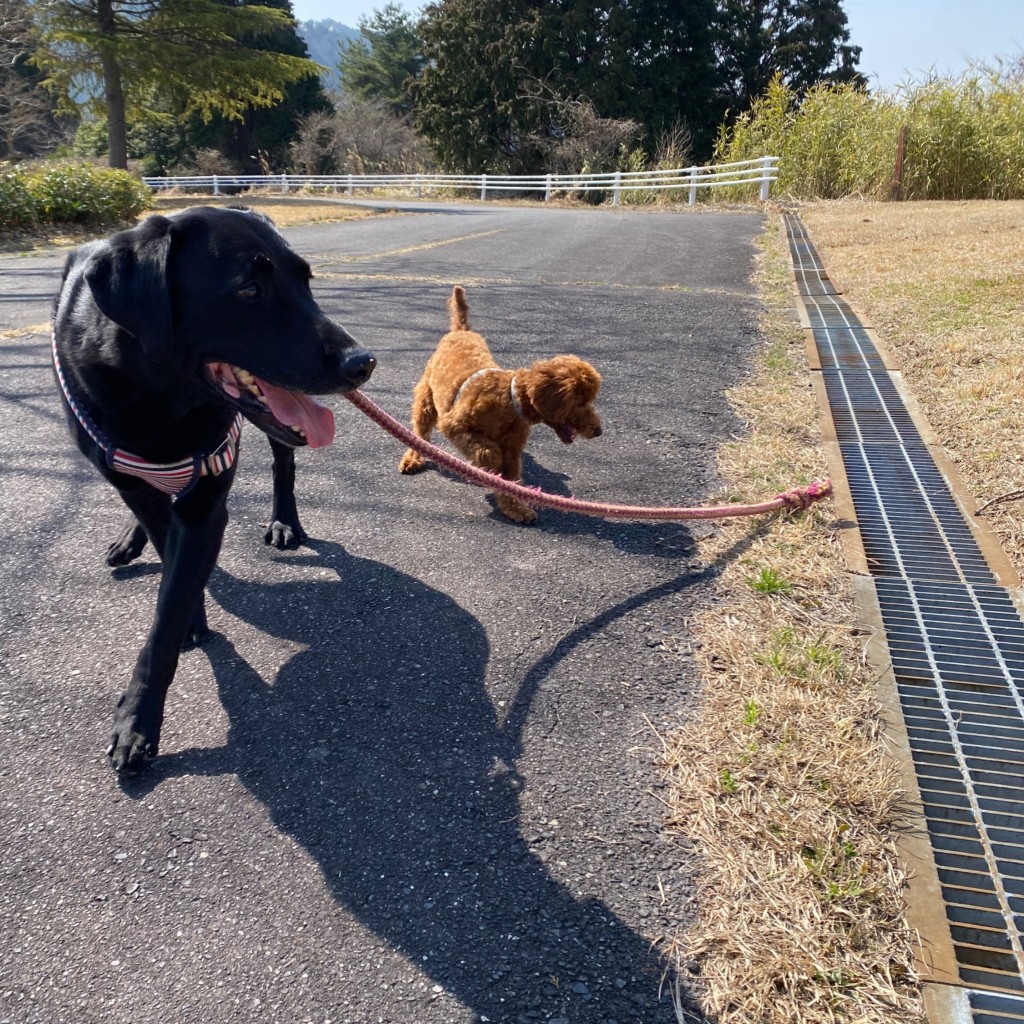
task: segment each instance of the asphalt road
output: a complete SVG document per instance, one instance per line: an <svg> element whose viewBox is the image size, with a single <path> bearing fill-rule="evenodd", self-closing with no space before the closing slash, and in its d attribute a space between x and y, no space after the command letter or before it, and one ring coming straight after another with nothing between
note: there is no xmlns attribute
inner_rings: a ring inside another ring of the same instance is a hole
<svg viewBox="0 0 1024 1024"><path fill-rule="evenodd" d="M269 506L269 449L248 424L224 549L208 591L212 640L181 658L157 760L144 778L119 784L103 756L111 713L150 623L158 576L154 555L112 572L102 555L125 518L117 498L69 444L52 379L46 324L64 253L0 256L0 642L0 1022L418 1023L675 1021L656 939L685 922L693 872L691 854L662 834L656 734L683 720L699 696L686 620L708 597L708 574L694 556L694 531L684 525L615 523L542 511L534 529L501 520L484 493L434 469L409 479L396 472L401 446L339 399L337 440L330 449L300 453L298 490L309 546L282 554L261 543ZM546 427L535 430L526 457L525 482L591 499L643 503L698 503L712 485L715 449L737 429L722 394L743 372L757 343L757 302L750 280L759 216L431 205L416 212L284 232L313 265L320 304L375 352L380 363L366 393L407 421L411 389L445 325L451 284L465 284L472 322L507 367L570 351L601 369L604 436L564 447Z"/></svg>

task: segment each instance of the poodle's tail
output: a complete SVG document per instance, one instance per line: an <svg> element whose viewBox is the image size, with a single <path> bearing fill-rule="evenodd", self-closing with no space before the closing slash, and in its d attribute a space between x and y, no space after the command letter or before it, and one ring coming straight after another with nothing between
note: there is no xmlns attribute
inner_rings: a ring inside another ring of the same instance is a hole
<svg viewBox="0 0 1024 1024"><path fill-rule="evenodd" d="M448 302L448 308L451 314L450 331L470 330L468 318L468 305L466 301L464 289L461 285L455 285Z"/></svg>

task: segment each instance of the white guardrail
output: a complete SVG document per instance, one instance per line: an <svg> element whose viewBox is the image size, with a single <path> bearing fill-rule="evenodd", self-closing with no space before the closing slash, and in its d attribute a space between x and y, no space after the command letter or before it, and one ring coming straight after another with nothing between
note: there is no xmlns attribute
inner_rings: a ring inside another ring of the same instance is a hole
<svg viewBox="0 0 1024 1024"><path fill-rule="evenodd" d="M424 191L466 189L478 192L481 199L498 192L543 192L546 202L556 192L583 191L612 191L613 205L618 205L622 191L640 190L651 191L687 189L689 205L695 204L698 189L760 183L760 200L769 199L769 186L776 178L778 157L765 157L725 164L696 166L678 169L640 172L619 171L600 174L514 176L422 174L402 175L227 175L144 177L143 182L153 190L177 189L190 192L209 190L213 195L232 194L249 189L271 189L283 193L306 190L342 192L351 196L359 189L381 189L413 192L420 198Z"/></svg>

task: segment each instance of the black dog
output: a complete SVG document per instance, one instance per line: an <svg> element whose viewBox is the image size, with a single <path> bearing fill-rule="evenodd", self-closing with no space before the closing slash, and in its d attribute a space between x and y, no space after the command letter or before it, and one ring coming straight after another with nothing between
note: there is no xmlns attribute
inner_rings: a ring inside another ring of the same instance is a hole
<svg viewBox="0 0 1024 1024"><path fill-rule="evenodd" d="M242 414L267 434L274 451L274 542L280 546L303 538L294 503L294 446L329 444L334 434L333 414L308 394L344 393L366 382L376 360L318 308L310 289L311 268L288 246L269 220L249 210L198 207L171 217L154 216L135 228L78 248L68 257L54 315L54 361L72 432L80 449L120 494L135 518L106 554L110 565L131 561L151 539L164 563L154 622L115 715L108 755L115 770L133 775L157 751L166 697L182 648L199 641L207 631L203 590L217 559L227 520L226 500L234 475Z"/></svg>

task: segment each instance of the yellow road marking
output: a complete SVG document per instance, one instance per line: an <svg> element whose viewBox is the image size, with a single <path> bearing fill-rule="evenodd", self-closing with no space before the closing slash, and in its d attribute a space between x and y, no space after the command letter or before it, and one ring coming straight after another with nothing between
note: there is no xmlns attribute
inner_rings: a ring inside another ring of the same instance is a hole
<svg viewBox="0 0 1024 1024"><path fill-rule="evenodd" d="M10 328L0 331L0 338L5 339L10 339L38 334L45 335L50 333L51 327L49 323Z"/></svg>
<svg viewBox="0 0 1024 1024"><path fill-rule="evenodd" d="M468 287L477 285L506 286L519 285L627 292L669 291L689 294L714 295L742 299L752 299L751 293L704 287L700 288L671 283L661 284L629 284L579 280L560 281L552 280L525 281L521 279L505 277L472 277L463 275L458 277L458 283ZM315 274L317 280L367 280L425 284L452 285L455 279L426 275L402 275L353 271L349 272L319 271Z"/></svg>
<svg viewBox="0 0 1024 1024"><path fill-rule="evenodd" d="M500 233L506 229L493 229L487 231L430 242L398 249L368 254L328 256L318 254L315 258L323 260L328 263L335 262L347 263L369 261L432 249L474 239L486 237ZM307 253L306 259L310 259Z"/></svg>

